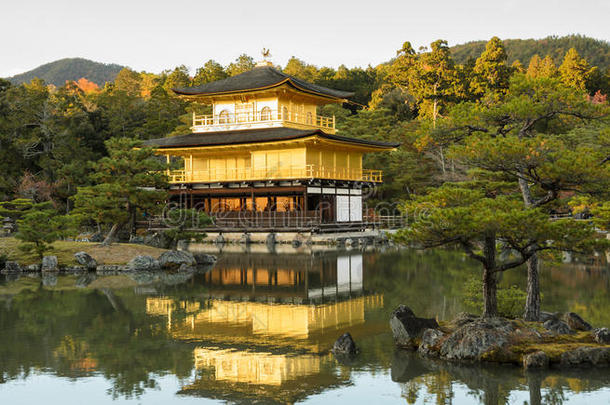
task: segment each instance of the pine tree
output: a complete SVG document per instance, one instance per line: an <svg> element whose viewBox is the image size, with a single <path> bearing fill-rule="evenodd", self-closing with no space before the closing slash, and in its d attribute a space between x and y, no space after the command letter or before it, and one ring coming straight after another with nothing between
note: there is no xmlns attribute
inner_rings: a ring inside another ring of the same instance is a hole
<svg viewBox="0 0 610 405"><path fill-rule="evenodd" d="M481 55L476 61L473 71L474 75L473 79L471 83L472 90L475 95L480 95L490 92L503 93L507 90L511 71L506 63L507 59L506 51L502 42L498 37L493 37L487 42L485 51Z"/></svg>

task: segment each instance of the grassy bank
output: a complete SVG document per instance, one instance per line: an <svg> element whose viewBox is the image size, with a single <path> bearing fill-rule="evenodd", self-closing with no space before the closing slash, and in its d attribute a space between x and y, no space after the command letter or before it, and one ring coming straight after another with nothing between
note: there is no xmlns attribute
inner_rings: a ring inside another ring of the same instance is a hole
<svg viewBox="0 0 610 405"><path fill-rule="evenodd" d="M135 244L116 243L109 246L102 246L98 243L82 242L58 241L53 244L53 248L45 254L57 256L59 265L77 265L74 255L76 252L83 251L92 256L99 264L116 265L125 264L138 255L149 255L157 258L165 250L148 246ZM36 255L23 252L18 248L19 242L16 238L4 237L0 239L0 255L7 255L9 260L16 261L23 265L39 263L40 261Z"/></svg>

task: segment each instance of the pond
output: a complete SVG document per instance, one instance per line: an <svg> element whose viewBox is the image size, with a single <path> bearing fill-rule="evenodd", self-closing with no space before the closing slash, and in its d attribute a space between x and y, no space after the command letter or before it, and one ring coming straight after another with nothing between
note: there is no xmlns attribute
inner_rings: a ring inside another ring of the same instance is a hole
<svg viewBox="0 0 610 405"><path fill-rule="evenodd" d="M390 311L402 302L412 308L417 315L447 319L466 309L463 293L470 280L480 278L479 267L458 252L443 250L427 251L366 249L348 251L297 249L281 245L270 253L264 245L240 246L230 245L216 253L220 259L213 268L203 268L194 274L80 275L44 276L2 276L0 283L0 404L25 404L57 402L71 404L126 403L140 404L241 403L349 403L470 404L610 404L610 370L552 370L529 374L514 366L464 365L424 359L415 354L394 350L388 323ZM608 265L594 262L546 265L542 272L543 308L549 311L575 311L596 326L610 325L610 279ZM351 362L338 362L329 352L332 342L345 331L350 331L362 353ZM502 284L524 286L524 269L505 273ZM197 246L197 250L210 251L217 248Z"/></svg>

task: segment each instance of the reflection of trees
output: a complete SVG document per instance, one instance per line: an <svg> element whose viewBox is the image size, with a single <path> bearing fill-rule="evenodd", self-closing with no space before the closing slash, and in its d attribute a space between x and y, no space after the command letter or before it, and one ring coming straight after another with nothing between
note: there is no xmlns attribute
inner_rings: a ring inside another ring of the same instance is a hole
<svg viewBox="0 0 610 405"><path fill-rule="evenodd" d="M469 394L477 398L480 403L488 405L509 404L511 391L529 390L529 405L562 405L566 399L564 392L594 391L607 387L610 382L610 374L593 369L569 370L544 370L533 372L525 372L519 368L484 363L467 365L420 357L416 352L398 351L394 355L391 372L392 380L401 384L403 395L408 403L414 403L422 395L434 398L436 404L451 404L454 396L454 384L463 383L469 390Z"/></svg>
<svg viewBox="0 0 610 405"><path fill-rule="evenodd" d="M401 304L410 305L417 315L444 319L450 318L458 312L472 310L464 307L462 298L467 281L473 278L480 279L479 267L460 252L438 249L427 251L401 250L392 252L376 253L364 256L366 273L365 282L365 289L384 293L386 312ZM604 310L610 306L610 296L607 292L610 287L610 277L607 271L587 267L568 264L545 264L540 276L543 299L543 309L548 311L577 312L594 325L601 326L610 324L610 311ZM500 284L504 286L517 285L525 289L526 276L525 271L517 270L504 273Z"/></svg>
<svg viewBox="0 0 610 405"><path fill-rule="evenodd" d="M192 369L192 349L187 345L175 345L166 334L164 320L148 317L145 312L144 297L135 296L132 292L68 291L49 291L41 289L37 291L24 291L13 298L10 307L0 308L0 376L3 382L9 379L27 375L34 368L50 369L59 376L77 377L90 374L93 370L101 372L112 382L111 394L115 397L120 396L130 397L140 395L146 388L154 388L157 384L152 375L170 372L182 378L189 377Z"/></svg>

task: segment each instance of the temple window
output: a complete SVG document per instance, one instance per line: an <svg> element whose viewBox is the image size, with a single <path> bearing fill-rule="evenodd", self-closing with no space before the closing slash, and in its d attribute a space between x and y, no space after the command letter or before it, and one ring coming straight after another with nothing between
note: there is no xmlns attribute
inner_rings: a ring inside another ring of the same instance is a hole
<svg viewBox="0 0 610 405"><path fill-rule="evenodd" d="M271 120L271 111L270 107L263 107L261 110L261 121L266 121Z"/></svg>
<svg viewBox="0 0 610 405"><path fill-rule="evenodd" d="M219 123L222 124L226 124L231 122L230 115L229 111L225 109L226 110L222 110L219 115Z"/></svg>

